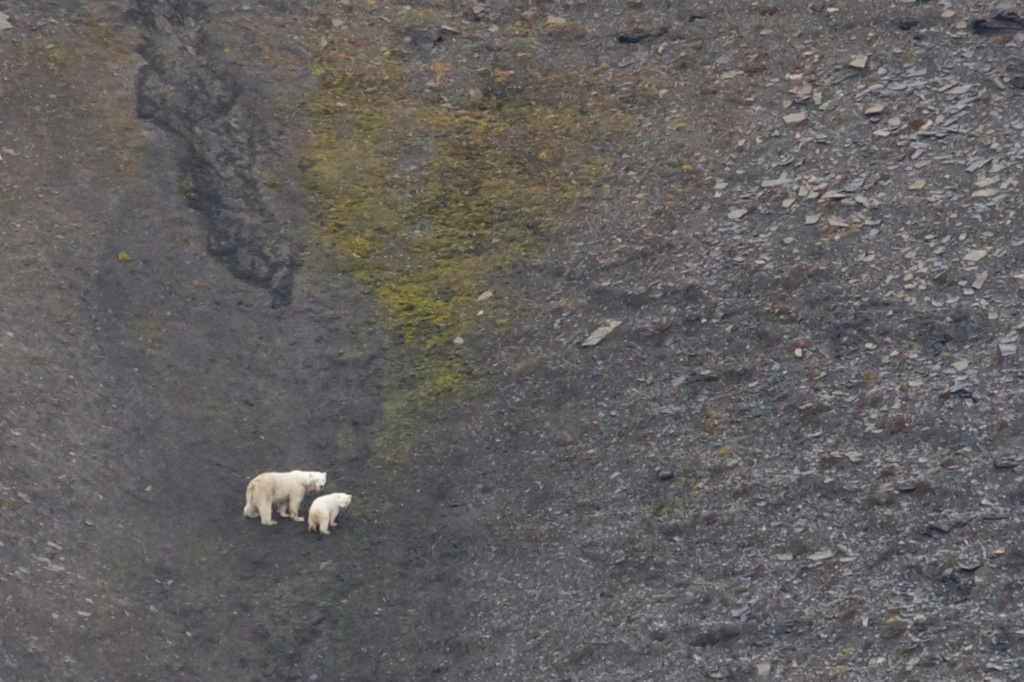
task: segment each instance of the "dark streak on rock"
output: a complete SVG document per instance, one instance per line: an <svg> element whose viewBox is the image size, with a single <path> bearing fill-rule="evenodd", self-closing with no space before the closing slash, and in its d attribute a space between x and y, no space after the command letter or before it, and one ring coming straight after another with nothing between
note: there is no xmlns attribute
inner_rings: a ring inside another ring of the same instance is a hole
<svg viewBox="0 0 1024 682"><path fill-rule="evenodd" d="M261 130L252 106L245 106L245 90L204 30L207 6L192 0L134 1L125 17L143 28L143 40L137 51L148 62L140 68L136 80L137 115L181 139L186 147L181 167L182 188L190 207L208 218L207 252L222 262L235 277L270 290L273 307L290 304L295 270L299 265L294 244L282 231L270 209L264 203L255 172L260 141L256 131Z"/></svg>

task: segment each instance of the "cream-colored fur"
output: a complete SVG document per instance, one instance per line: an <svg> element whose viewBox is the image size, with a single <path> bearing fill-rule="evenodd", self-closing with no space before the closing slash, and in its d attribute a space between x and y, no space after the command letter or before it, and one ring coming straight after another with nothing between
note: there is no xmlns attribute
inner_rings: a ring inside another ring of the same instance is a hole
<svg viewBox="0 0 1024 682"><path fill-rule="evenodd" d="M287 516L297 522L305 521L298 513L302 500L306 493L321 490L326 482L326 472L295 471L286 472L266 472L258 475L249 482L246 493L246 502L243 512L247 518L260 518L263 525L274 525L278 522L272 519L273 506L278 503L278 513L283 517Z"/></svg>
<svg viewBox="0 0 1024 682"><path fill-rule="evenodd" d="M319 528L320 533L327 535L331 534L328 526L337 526L336 519L340 511L348 507L352 500L352 495L344 493L335 493L319 496L313 501L308 514L308 529L311 533Z"/></svg>

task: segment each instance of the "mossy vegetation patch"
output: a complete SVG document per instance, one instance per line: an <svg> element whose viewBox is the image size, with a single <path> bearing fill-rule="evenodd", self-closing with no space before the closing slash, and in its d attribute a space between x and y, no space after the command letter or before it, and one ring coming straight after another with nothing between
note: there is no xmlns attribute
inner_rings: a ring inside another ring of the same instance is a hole
<svg viewBox="0 0 1024 682"><path fill-rule="evenodd" d="M414 95L411 84L416 66L385 54L371 60L357 53L327 52L319 65L320 88L311 108L316 142L304 160L309 186L323 208L318 233L319 245L334 252L344 272L359 279L378 306L378 320L391 356L384 381L385 405L375 448L378 461L404 459L412 447L419 419L435 406L467 398L479 385L481 374L461 344L501 326L495 315L480 315L479 295L507 279L559 227L560 219L589 198L610 168L614 138L632 123L625 113L610 107L602 116L580 102L565 102L564 78L552 77L551 86L562 94L539 103L502 95L501 87L514 87L509 75L485 73L471 103L461 107L438 97ZM516 309L516 293L505 286L492 301ZM431 71L440 80L449 66L435 63Z"/></svg>

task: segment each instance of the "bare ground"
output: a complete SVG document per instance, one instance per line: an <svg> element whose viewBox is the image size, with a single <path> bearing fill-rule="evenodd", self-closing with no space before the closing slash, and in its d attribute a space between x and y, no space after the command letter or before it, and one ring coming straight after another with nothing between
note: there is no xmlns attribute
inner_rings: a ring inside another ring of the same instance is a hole
<svg viewBox="0 0 1024 682"><path fill-rule="evenodd" d="M1019 431L1020 228L1020 64L1012 20L987 24L1010 32L971 33L970 20L997 14L982 3L777 3L495 5L408 7L390 3L7 3L14 28L0 32L0 207L0 387L0 679L323 679L380 680L1019 679L1022 660ZM386 428L382 380L395 358L372 297L315 240L316 208L302 188L314 65L335 46L370 62L386 51L403 65L410 99L485 105L559 101L596 114L618 107L632 117L615 161L537 253L502 276L497 298L513 302L522 319L466 337L463 356L486 387L468 403L422 412L412 455L382 477L374 435ZM287 523L266 529L240 515L245 480L260 469L326 469L331 487L357 496L337 535L320 540ZM580 73L580 90L544 91L547 76ZM597 347L579 345L606 318L623 322Z"/></svg>

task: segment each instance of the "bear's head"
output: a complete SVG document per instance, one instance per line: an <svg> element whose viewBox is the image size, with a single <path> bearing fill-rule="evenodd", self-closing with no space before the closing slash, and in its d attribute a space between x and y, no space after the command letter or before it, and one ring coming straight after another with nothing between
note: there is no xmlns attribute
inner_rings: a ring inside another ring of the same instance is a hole
<svg viewBox="0 0 1024 682"><path fill-rule="evenodd" d="M352 495L344 493L336 493L335 496L337 504L339 509L344 509L350 506L352 499Z"/></svg>
<svg viewBox="0 0 1024 682"><path fill-rule="evenodd" d="M308 472L307 489L309 491L320 491L326 484L326 472Z"/></svg>

